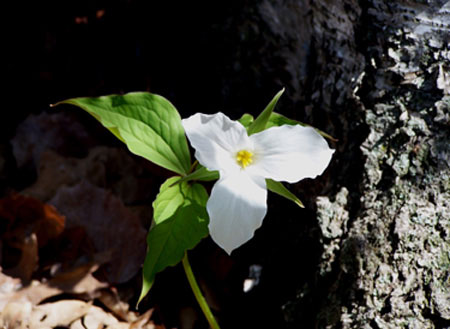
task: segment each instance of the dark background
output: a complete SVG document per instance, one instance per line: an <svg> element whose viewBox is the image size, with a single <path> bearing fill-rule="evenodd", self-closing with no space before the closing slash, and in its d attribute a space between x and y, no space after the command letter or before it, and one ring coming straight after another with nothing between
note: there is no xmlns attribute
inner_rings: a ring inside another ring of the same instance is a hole
<svg viewBox="0 0 450 329"><path fill-rule="evenodd" d="M284 64L271 53L264 41L265 26L251 10L252 1L236 1L218 2L198 1L194 3L171 1L46 1L38 3L15 3L4 12L8 27L4 34L6 38L4 52L7 56L6 69L9 105L15 104L14 115L16 121L26 113L47 110L48 104L71 97L92 96L141 90L146 90L163 95L174 103L183 115L195 112L214 112L225 109L234 113L249 112L257 113L285 83L289 77L282 77L284 71L276 69ZM263 59L272 63L272 70L259 66ZM11 132L12 124L6 126Z"/></svg>

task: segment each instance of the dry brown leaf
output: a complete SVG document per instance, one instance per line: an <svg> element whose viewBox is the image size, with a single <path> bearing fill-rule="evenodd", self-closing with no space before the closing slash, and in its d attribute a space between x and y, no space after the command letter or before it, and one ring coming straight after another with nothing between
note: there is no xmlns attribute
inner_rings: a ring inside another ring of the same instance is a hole
<svg viewBox="0 0 450 329"><path fill-rule="evenodd" d="M89 310L89 312L84 316L83 323L86 328L87 329L108 328L127 329L129 328L129 324L125 322L120 322L111 314L106 312L102 309L96 306L92 306Z"/></svg>
<svg viewBox="0 0 450 329"><path fill-rule="evenodd" d="M91 274L98 269L99 265L97 264L90 263L83 265L59 273L53 278L47 282L40 283L36 281L32 284L17 292L15 299L21 298L29 301L36 305L47 298L64 293L83 294L87 294L92 300L95 296L95 293L100 289L107 287L107 283L98 280Z"/></svg>
<svg viewBox="0 0 450 329"><path fill-rule="evenodd" d="M3 237L3 241L16 248L21 249L24 238L32 232L36 233L39 247L45 246L49 240L57 238L63 232L65 220L56 210L53 206L44 203L34 198L18 194L14 194L0 200L0 219L8 221Z"/></svg>
<svg viewBox="0 0 450 329"><path fill-rule="evenodd" d="M9 277L0 272L0 328L17 329L25 329L34 328L38 329L53 328L56 326L70 326L70 329L89 329L94 328L117 329L164 329L164 326L156 326L151 319L153 312L153 308L137 318L134 312L127 312L128 305L120 301L118 295L111 292L110 296L116 296L116 298L111 298L110 307L115 302L125 308L123 312L128 319L122 322L111 313L107 312L101 308L82 301L74 300L64 300L53 303L48 303L36 306L40 302L46 298L60 294L63 292L60 288L53 287L48 283L41 283L37 281L33 281L30 285L22 289L20 280ZM80 269L73 271L80 276L89 276L96 269L96 265L90 268L82 270ZM70 275L65 277L69 280L73 279ZM61 276L59 280L64 281Z"/></svg>
<svg viewBox="0 0 450 329"><path fill-rule="evenodd" d="M53 151L47 150L42 152L39 163L37 181L31 186L22 191L22 193L32 196L43 201L47 201L53 197L60 186L65 185L72 185L80 180L80 173L78 167L80 160L75 158L67 158L60 155Z"/></svg>
<svg viewBox="0 0 450 329"><path fill-rule="evenodd" d="M64 157L51 150L43 151L40 157L38 172L38 180L33 184L22 192L37 198L46 201L52 198L60 187L65 185L71 186L83 180L87 180L94 185L112 190L117 195L126 203L134 203L139 200L142 200L149 196L152 179L147 177L142 177L143 170L126 150L117 148L101 147L91 149L87 157L83 159Z"/></svg>
<svg viewBox="0 0 450 329"><path fill-rule="evenodd" d="M136 317L133 312L128 312L129 308L129 304L121 300L118 294L116 289L113 287L107 290L102 290L100 295L98 298L101 303L107 308L115 314L118 318L123 320L129 322L136 319Z"/></svg>
<svg viewBox="0 0 450 329"><path fill-rule="evenodd" d="M83 326L83 322L82 319L79 319L75 321L70 325L70 329L86 329L84 325Z"/></svg>
<svg viewBox="0 0 450 329"><path fill-rule="evenodd" d="M66 215L66 223L68 228L78 226L84 228L98 252L112 251L112 260L103 268L108 281L112 283L123 283L132 278L140 268L145 256L146 246L145 240L146 232L142 226L139 218L125 207L121 201L110 192L84 181L72 187L61 187L55 196L50 202L60 211Z"/></svg>
<svg viewBox="0 0 450 329"><path fill-rule="evenodd" d="M0 269L0 310L2 310L11 299L11 298L18 290L22 288L22 284L20 279L8 276L1 272L1 267Z"/></svg>
<svg viewBox="0 0 450 329"><path fill-rule="evenodd" d="M86 294L92 298L98 290L108 286L108 284L97 280L92 274L99 266L95 264L88 264L57 274L52 280L45 282L33 281L23 289L19 279L14 279L0 272L0 309L11 302L28 302L35 306L47 298L59 295L63 293Z"/></svg>
<svg viewBox="0 0 450 329"><path fill-rule="evenodd" d="M70 270L59 273L46 284L51 287L56 287L62 291L67 293L84 294L92 294L96 291L100 289L104 288L108 286L108 284L97 279L92 275L99 267L99 265L94 263L91 263L79 266Z"/></svg>
<svg viewBox="0 0 450 329"><path fill-rule="evenodd" d="M32 281L27 287L23 287L21 279L13 278L5 274L0 272L0 310L4 309L8 304L13 303L36 305L37 304L44 299L62 293L59 289L46 286L38 281Z"/></svg>
<svg viewBox="0 0 450 329"><path fill-rule="evenodd" d="M22 284L20 279L11 277L7 275L2 272L2 268L0 266L0 296L3 294L12 292L16 291L22 287Z"/></svg>
<svg viewBox="0 0 450 329"><path fill-rule="evenodd" d="M39 257L39 249L60 236L64 229L65 222L65 218L59 214L53 206L44 203L34 198L18 194L13 194L0 200L0 221L5 221L7 225L3 225L4 231L0 233L2 240L2 246L3 252L2 265L5 269L4 271L25 281L29 281L38 265Z"/></svg>
<svg viewBox="0 0 450 329"><path fill-rule="evenodd" d="M64 268L71 267L75 263L81 258L86 259L93 259L95 254L95 248L91 240L87 234L86 229L79 226L74 227L66 228L54 246L54 251L57 251L57 257L53 253L53 259L58 259L62 264L57 263Z"/></svg>
<svg viewBox="0 0 450 329"><path fill-rule="evenodd" d="M32 311L32 304L29 302L11 302L6 305L0 312L0 328L17 329L26 329L30 327L27 327Z"/></svg>
<svg viewBox="0 0 450 329"><path fill-rule="evenodd" d="M22 289L18 290L15 294L10 296L9 301L24 301L29 302L33 305L37 305L42 301L46 299L63 293L63 291L58 288L50 286L44 283L34 280L27 286Z"/></svg>
<svg viewBox="0 0 450 329"><path fill-rule="evenodd" d="M24 238L22 246L22 253L19 262L16 266L5 271L9 276L17 277L26 282L30 281L33 273L37 267L39 258L38 253L38 244L37 237L35 233L31 233L31 235Z"/></svg>
<svg viewBox="0 0 450 329"><path fill-rule="evenodd" d="M153 314L154 310L155 309L149 309L148 311L143 314L137 319L131 323L129 329L163 329L166 327L162 326L156 326L150 319Z"/></svg>
<svg viewBox="0 0 450 329"><path fill-rule="evenodd" d="M31 328L36 329L51 329L58 326L68 326L77 319L85 315L91 307L91 305L82 301L72 300L66 300L53 303L44 304L37 306L33 306L31 302L11 302L4 307L0 314L0 327L11 329L27 329Z"/></svg>
<svg viewBox="0 0 450 329"><path fill-rule="evenodd" d="M30 283L29 285L21 289L19 288L13 292L11 292L0 297L0 305L5 305L12 302L22 302L31 303L32 305L36 305L40 302L45 299L62 293L60 289L50 287L35 280Z"/></svg>
<svg viewBox="0 0 450 329"><path fill-rule="evenodd" d="M71 323L87 314L92 306L88 303L77 300L63 300L52 303L48 303L40 305L34 307L29 318L29 327L38 329L43 328L53 328L57 326L64 326L68 327Z"/></svg>
<svg viewBox="0 0 450 329"><path fill-rule="evenodd" d="M78 122L74 116L67 113L61 112L50 114L44 112L38 115L30 115L17 127L16 134L11 141L14 156L19 167L32 164L36 164L39 160L42 152L46 150L53 150L63 155L67 155L78 156L83 155L90 146L94 145L94 142L87 132L86 128Z"/></svg>
<svg viewBox="0 0 450 329"><path fill-rule="evenodd" d="M97 186L106 188L111 190L125 203L134 203L140 200L144 200L151 192L149 187L152 183L152 179L147 177L142 177L143 169L134 158L133 159L128 151L124 149L103 147L96 147L90 151L88 157L79 162L80 176L85 178L90 182Z"/></svg>
<svg viewBox="0 0 450 329"><path fill-rule="evenodd" d="M71 324L70 329L96 329L100 328L105 329L165 329L164 326L155 326L150 319L154 309L148 311L131 324L128 322L121 322L111 315L100 308L95 306L92 306L82 319L77 320Z"/></svg>

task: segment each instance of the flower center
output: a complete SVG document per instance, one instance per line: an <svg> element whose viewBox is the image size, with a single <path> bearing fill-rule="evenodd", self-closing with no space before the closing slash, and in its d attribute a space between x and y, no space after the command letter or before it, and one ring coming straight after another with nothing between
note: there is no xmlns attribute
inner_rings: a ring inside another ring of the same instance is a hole
<svg viewBox="0 0 450 329"><path fill-rule="evenodd" d="M244 169L253 162L252 156L253 158L253 153L246 150L240 150L236 155L236 159L239 165Z"/></svg>

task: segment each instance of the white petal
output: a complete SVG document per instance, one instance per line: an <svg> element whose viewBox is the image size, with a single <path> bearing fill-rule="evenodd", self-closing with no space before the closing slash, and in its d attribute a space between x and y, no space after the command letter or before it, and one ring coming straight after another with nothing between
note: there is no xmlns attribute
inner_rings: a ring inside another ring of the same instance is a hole
<svg viewBox="0 0 450 329"><path fill-rule="evenodd" d="M186 134L191 144L195 150L195 156L199 162L209 170L222 170L227 171L240 169L235 158L235 153L244 148L251 148L252 144L248 136L245 128L238 121L233 121L221 112L215 114L209 115L198 113L182 121Z"/></svg>
<svg viewBox="0 0 450 329"><path fill-rule="evenodd" d="M285 181L293 183L305 178L314 178L323 173L330 161L334 150L330 149L325 139L311 127L293 126L286 125L278 127L274 127L250 136L254 143L255 153L254 164L247 168L250 173L279 181Z"/></svg>
<svg viewBox="0 0 450 329"><path fill-rule="evenodd" d="M241 170L237 174L221 177L214 186L207 204L207 209L210 219L209 228L212 239L229 254L234 250L252 238L256 229L260 227L267 210L267 191L264 177L251 177L245 171Z"/></svg>

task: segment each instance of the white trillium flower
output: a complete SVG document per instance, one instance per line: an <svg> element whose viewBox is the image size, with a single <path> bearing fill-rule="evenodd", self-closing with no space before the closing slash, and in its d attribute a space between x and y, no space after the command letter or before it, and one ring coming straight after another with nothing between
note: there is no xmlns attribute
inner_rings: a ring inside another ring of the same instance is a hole
<svg viewBox="0 0 450 329"><path fill-rule="evenodd" d="M232 120L222 113L210 115L198 113L182 121L187 136L195 151L195 156L201 165L212 171L219 171L220 177L213 187L207 205L207 211L210 218L209 229L212 239L229 254L235 249L252 238L256 229L260 227L267 211L267 195L266 178L292 183L297 182L305 178L313 178L321 174L329 164L334 150L330 149L324 138L311 127L285 125L278 127L273 127L258 133L248 136L246 129L241 123Z"/></svg>

